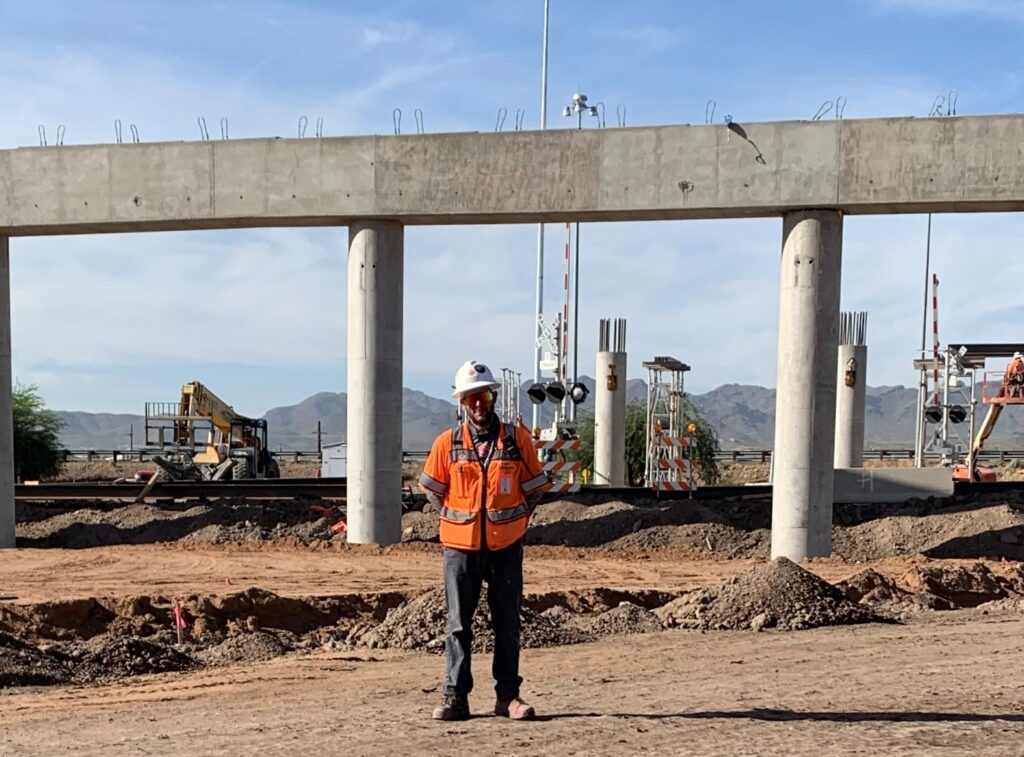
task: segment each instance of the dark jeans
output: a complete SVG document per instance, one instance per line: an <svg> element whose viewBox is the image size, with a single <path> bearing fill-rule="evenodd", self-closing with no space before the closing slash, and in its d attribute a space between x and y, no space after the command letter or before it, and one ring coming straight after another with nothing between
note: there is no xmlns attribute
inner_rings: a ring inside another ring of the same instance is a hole
<svg viewBox="0 0 1024 757"><path fill-rule="evenodd" d="M448 619L446 643L447 675L443 691L445 695L468 695L473 687L471 668L472 620L480 597L482 582L487 582L487 595L495 638L492 673L496 682L495 689L499 701L519 696L522 679L519 675L520 629L520 610L523 586L522 574L523 548L521 540L500 551L483 550L476 552L445 548L443 562Z"/></svg>

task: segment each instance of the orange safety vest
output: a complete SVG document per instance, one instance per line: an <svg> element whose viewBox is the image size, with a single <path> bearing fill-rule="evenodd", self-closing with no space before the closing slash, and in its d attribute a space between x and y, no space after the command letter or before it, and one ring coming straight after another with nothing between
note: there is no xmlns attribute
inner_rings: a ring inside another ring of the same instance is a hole
<svg viewBox="0 0 1024 757"><path fill-rule="evenodd" d="M498 437L488 461L479 458L473 445L468 423L444 432L435 440L419 480L420 486L443 500L440 524L440 540L447 547L475 551L484 547L498 551L520 540L527 530L530 512L526 503L526 496L548 488L549 482L536 455L532 438L525 427L501 423Z"/></svg>

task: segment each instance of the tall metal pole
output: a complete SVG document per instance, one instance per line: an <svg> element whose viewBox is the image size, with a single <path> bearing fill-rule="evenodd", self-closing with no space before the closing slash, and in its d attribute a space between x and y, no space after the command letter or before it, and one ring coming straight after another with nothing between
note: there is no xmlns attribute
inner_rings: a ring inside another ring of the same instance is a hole
<svg viewBox="0 0 1024 757"><path fill-rule="evenodd" d="M579 253L580 225L577 220L575 234L575 254L573 281L573 338L572 342L573 350L573 384L578 383L578 316L579 294ZM570 420L575 422L577 415L577 405L573 402L569 402ZM577 111L578 117L578 130L582 130L582 108Z"/></svg>
<svg viewBox="0 0 1024 757"><path fill-rule="evenodd" d="M922 467L925 431L925 425L923 416L926 393L926 372L922 369L919 379L919 387L915 431L915 467ZM928 316L930 274L930 247L932 216L929 212L927 219L926 254L926 262L924 282L924 302L922 320L922 331L920 353L922 361L925 357Z"/></svg>
<svg viewBox="0 0 1024 757"><path fill-rule="evenodd" d="M543 311L544 237L544 224L537 224L536 280L534 383L539 383L541 375L540 364L542 353ZM542 63L541 101L540 112L540 130L546 129L547 77L548 50L549 10L549 0L544 0ZM539 405L534 404L532 410L532 430L539 427ZM517 393L520 387L516 387Z"/></svg>

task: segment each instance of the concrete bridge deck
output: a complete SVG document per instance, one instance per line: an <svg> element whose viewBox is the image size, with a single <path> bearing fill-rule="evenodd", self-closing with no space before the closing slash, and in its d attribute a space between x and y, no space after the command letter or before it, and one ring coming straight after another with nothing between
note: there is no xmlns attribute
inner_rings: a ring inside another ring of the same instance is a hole
<svg viewBox="0 0 1024 757"><path fill-rule="evenodd" d="M22 148L0 152L0 235L15 236L196 229L347 225L353 221L390 220L406 225L646 220L780 216L795 209L833 209L848 214L1002 211L1024 210L1024 114L943 118L768 122L744 124L445 134L307 139L272 139Z"/></svg>

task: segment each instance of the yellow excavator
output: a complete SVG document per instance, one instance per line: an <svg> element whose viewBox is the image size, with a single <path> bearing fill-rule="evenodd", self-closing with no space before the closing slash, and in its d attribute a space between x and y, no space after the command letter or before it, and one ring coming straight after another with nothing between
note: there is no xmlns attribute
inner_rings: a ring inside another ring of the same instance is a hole
<svg viewBox="0 0 1024 757"><path fill-rule="evenodd" d="M157 477L162 480L231 480L280 478L280 469L267 447L267 423L265 419L254 419L241 415L197 380L183 385L179 401L175 403L147 402L145 412L146 446L164 453L153 457L158 467Z"/></svg>

